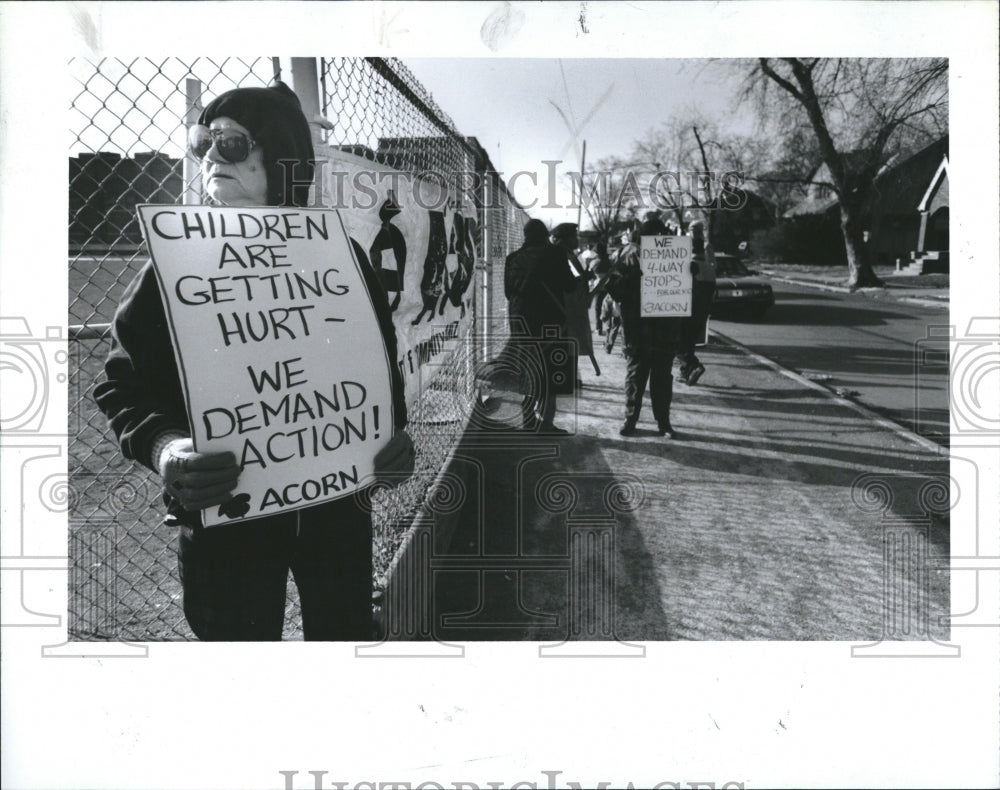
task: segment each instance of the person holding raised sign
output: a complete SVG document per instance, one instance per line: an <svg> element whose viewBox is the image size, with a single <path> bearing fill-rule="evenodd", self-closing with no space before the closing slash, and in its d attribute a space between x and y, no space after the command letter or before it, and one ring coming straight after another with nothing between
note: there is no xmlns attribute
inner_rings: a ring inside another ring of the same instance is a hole
<svg viewBox="0 0 1000 790"><path fill-rule="evenodd" d="M635 436L647 380L649 385L653 414L658 426L658 435L672 439L676 436L670 421L670 408L672 397L672 367L679 337L681 317L642 317L642 287L643 275L640 259L640 239L644 236L667 236L670 232L654 212L649 212L627 246L622 249L608 277L607 291L620 306L622 328L627 359L625 420L620 430L622 436ZM691 270L696 272L696 265L692 261Z"/></svg>
<svg viewBox="0 0 1000 790"><path fill-rule="evenodd" d="M202 640L241 641L280 640L283 632L287 578L291 569L300 595L304 638L308 640L366 641L372 638L372 513L354 495L232 524L204 527L200 510L230 503L242 469L233 453L195 451L189 414L157 278L149 262L125 291L112 325L112 347L105 366L106 380L95 388L95 399L107 417L125 456L145 465L161 476L168 525L180 528L178 562L184 594L184 612L194 634ZM200 161L205 191L215 205L246 207L306 207L315 158L309 125L293 92L281 82L267 88L241 88L224 93L209 104L189 132L189 152ZM375 457L375 479L391 483L407 478L414 469L414 447L405 429L407 418L401 375L393 364L391 380L394 435ZM389 360L396 359L396 338L386 294L357 242L352 245L373 304ZM236 376L240 371L219 370L218 376Z"/></svg>

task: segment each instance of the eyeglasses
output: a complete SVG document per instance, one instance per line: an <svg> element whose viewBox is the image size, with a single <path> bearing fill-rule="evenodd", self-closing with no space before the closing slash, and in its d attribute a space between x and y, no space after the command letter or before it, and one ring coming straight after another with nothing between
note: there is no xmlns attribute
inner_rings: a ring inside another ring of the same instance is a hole
<svg viewBox="0 0 1000 790"><path fill-rule="evenodd" d="M255 146L255 141L245 133L232 128L218 129L211 129L203 125L195 125L190 128L188 135L188 148L192 155L200 160L204 158L214 145L219 155L227 162L233 164L245 161Z"/></svg>

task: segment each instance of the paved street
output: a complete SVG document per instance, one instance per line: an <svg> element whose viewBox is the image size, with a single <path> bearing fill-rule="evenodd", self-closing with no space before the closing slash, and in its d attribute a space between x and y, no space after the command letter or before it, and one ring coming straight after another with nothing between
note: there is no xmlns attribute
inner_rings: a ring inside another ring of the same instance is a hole
<svg viewBox="0 0 1000 790"><path fill-rule="evenodd" d="M947 303L940 308L856 293L844 294L772 280L776 303L760 322L713 320L712 327L759 353L835 391L846 392L849 397L924 436L947 447L948 439L948 377L947 346L940 343L944 356L919 355L922 340L926 346L929 327L948 325Z"/></svg>
<svg viewBox="0 0 1000 790"><path fill-rule="evenodd" d="M947 634L936 619L949 610L947 571L932 566L949 558L947 515L926 513L938 480L946 479L948 459L878 424L831 398L715 339L701 355L708 370L697 388L676 385L672 420L681 437L671 442L657 437L647 402L637 437L618 436L623 410L624 358L597 350L604 375L596 377L587 362L582 368L584 387L575 403L563 401L556 422L576 434L565 439L528 438L512 433L465 438L452 469L468 482L450 548L439 545L432 565L435 588L435 637L444 640L500 639L739 640L877 640L884 634L900 640ZM852 305L853 326L846 330L885 333L885 347L904 357L883 321L896 307ZM804 332L791 308L777 311L773 338L793 327ZM830 305L816 311L821 331L843 332L833 327ZM791 344L788 352L808 359L804 345ZM754 328L766 339L770 330L764 325ZM837 372L861 370L845 363Z"/></svg>

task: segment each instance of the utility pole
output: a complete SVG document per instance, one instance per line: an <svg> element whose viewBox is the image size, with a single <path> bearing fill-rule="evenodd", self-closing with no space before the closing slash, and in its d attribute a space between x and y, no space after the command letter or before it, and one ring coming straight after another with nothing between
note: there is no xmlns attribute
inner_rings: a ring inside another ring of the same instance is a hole
<svg viewBox="0 0 1000 790"><path fill-rule="evenodd" d="M581 191L580 202L578 206L577 226L577 230L579 233L582 214L582 209L584 186L585 161L586 155L586 140L583 140L582 148L580 172L581 186Z"/></svg>

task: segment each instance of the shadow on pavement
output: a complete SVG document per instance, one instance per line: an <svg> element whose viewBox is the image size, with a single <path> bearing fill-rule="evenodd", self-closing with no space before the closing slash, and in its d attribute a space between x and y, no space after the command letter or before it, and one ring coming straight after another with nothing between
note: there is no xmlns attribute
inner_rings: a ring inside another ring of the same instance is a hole
<svg viewBox="0 0 1000 790"><path fill-rule="evenodd" d="M870 307L864 303L844 302L834 305L826 305L822 304L811 306L808 312L793 304L784 304L778 301L766 314L763 322L774 325L793 326L833 326L837 327L852 326L875 326L886 325L890 319L905 319L911 317L905 313L889 311L879 307Z"/></svg>
<svg viewBox="0 0 1000 790"><path fill-rule="evenodd" d="M527 640L552 643L567 640L664 640L670 638L653 562L636 527L634 512L641 504L641 481L610 469L601 455L600 442L588 435L554 439L511 432L465 436L450 470L467 482L454 530L445 541L436 541L433 568L433 636L442 642Z"/></svg>

